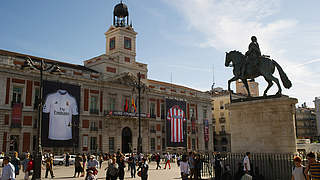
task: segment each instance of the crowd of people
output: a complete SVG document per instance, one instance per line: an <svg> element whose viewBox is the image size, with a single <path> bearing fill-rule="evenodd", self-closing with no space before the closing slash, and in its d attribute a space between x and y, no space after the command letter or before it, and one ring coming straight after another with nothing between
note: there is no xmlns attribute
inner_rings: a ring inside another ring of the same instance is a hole
<svg viewBox="0 0 320 180"><path fill-rule="evenodd" d="M201 172L203 168L203 162L210 163L213 164L215 180L230 180L234 179L238 180L249 179L255 179L264 180L264 176L253 175L251 164L251 156L250 152L247 152L239 166L238 172L232 178L230 167L228 170L228 166L223 166L220 153L214 152L209 162L203 154L192 152L181 154L172 154L168 153L161 155L158 153L145 155L132 153L126 156L120 152L110 154L103 154L95 155L77 154L73 162L74 168L74 173L73 177L82 177L86 180L96 180L98 171L105 171L106 180L114 180L118 179L123 180L126 172L126 167L132 178L138 176L143 180L147 180L148 178L149 162L154 161L156 162L156 169L161 169L161 159L164 164L164 169L171 169L171 164L176 162L180 169L180 175L182 180L194 179L196 180L201 179ZM14 152L12 156L3 156L3 167L0 180L14 180L16 176L20 174L21 170L24 174L24 179L27 180L31 179L33 173L34 161L32 156L27 152L21 161L18 153ZM301 157L295 156L293 160L294 164L292 171L292 176L291 180L303 180L320 179L320 162L317 161L315 154L311 152L306 155L308 161L307 166L303 166ZM44 156L42 168L45 169L45 177L47 178L50 172L51 178L55 177L53 172L54 160L53 154L45 154ZM70 166L70 157L69 153L65 153L65 166ZM104 170L101 165L105 162Z"/></svg>

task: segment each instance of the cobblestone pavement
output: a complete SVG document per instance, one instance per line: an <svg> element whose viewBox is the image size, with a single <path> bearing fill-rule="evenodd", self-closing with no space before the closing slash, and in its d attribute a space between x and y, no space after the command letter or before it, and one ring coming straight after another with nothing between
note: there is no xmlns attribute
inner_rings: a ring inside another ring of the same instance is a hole
<svg viewBox="0 0 320 180"><path fill-rule="evenodd" d="M151 162L150 164L149 162L149 180L165 180L180 179L180 170L176 163L171 163L171 168L169 171L168 166L166 170L162 169L164 168L164 164L161 164L161 169L156 170L156 164L155 162ZM73 178L74 170L74 166L64 167L66 166L55 166L54 169L54 175L55 175L54 179L73 179L77 180L84 179L84 177L78 178ZM106 167L106 162L103 162L103 167L99 170L98 175L98 179L105 179L106 175L104 170ZM125 171L125 179L140 180L140 177L136 176L136 178L131 178L130 170L129 172L126 166ZM20 170L20 175L15 179L19 180L23 180L24 175ZM42 173L43 180L45 175L45 171L43 168ZM51 179L51 176L49 175L47 179Z"/></svg>

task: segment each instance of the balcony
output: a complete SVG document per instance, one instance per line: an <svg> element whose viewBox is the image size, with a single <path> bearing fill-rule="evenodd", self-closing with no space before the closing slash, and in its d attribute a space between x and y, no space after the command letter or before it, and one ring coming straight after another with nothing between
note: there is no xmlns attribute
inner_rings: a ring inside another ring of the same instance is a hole
<svg viewBox="0 0 320 180"><path fill-rule="evenodd" d="M150 114L150 118L156 118L156 115L154 114Z"/></svg>
<svg viewBox="0 0 320 180"><path fill-rule="evenodd" d="M12 123L10 127L11 128L21 128L22 126L21 127L21 122L19 123Z"/></svg>
<svg viewBox="0 0 320 180"><path fill-rule="evenodd" d="M97 109L90 109L90 114L94 114L98 115L99 114L99 110Z"/></svg>
<svg viewBox="0 0 320 180"><path fill-rule="evenodd" d="M225 123L226 121L225 117L221 117L220 119L219 117L219 123Z"/></svg>
<svg viewBox="0 0 320 180"><path fill-rule="evenodd" d="M90 127L90 131L98 131L98 127Z"/></svg>

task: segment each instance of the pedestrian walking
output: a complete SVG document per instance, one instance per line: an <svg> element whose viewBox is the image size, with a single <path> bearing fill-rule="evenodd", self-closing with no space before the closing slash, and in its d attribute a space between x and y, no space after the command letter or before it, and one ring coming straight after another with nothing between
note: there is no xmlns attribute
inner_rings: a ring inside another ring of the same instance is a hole
<svg viewBox="0 0 320 180"><path fill-rule="evenodd" d="M14 152L14 155L12 159L11 160L12 165L15 167L15 174L16 176L20 174L19 173L21 166L21 162L19 157L18 156L18 152Z"/></svg>
<svg viewBox="0 0 320 180"><path fill-rule="evenodd" d="M118 169L119 167L117 163L116 162L116 157L113 157L112 160L111 165L110 163L107 169L106 176L106 180L116 180L118 176L119 169Z"/></svg>
<svg viewBox="0 0 320 180"><path fill-rule="evenodd" d="M251 153L250 152L246 152L246 155L243 160L243 165L244 169L243 169L245 173L251 175L251 171L250 160Z"/></svg>
<svg viewBox="0 0 320 180"><path fill-rule="evenodd" d="M189 157L188 161L190 169L190 180L192 180L192 177L196 177L194 176L195 172L195 168L194 153L193 152L189 152Z"/></svg>
<svg viewBox="0 0 320 180"><path fill-rule="evenodd" d="M304 172L307 169L301 164L301 160L302 161L300 157L296 156L296 158L295 156L293 160L294 162L294 167L292 169L292 176L291 180L306 180L306 176Z"/></svg>
<svg viewBox="0 0 320 180"><path fill-rule="evenodd" d="M103 155L102 152L99 156L99 164L100 168L99 166L100 170L102 167L103 159Z"/></svg>
<svg viewBox="0 0 320 180"><path fill-rule="evenodd" d="M27 170L30 159L30 154L28 153L26 153L25 158L22 162L23 172L25 173L24 180L29 180L29 172Z"/></svg>
<svg viewBox="0 0 320 180"><path fill-rule="evenodd" d="M170 170L171 168L170 162L171 160L171 154L170 156L169 151L165 156L166 163L164 168L165 170L168 164L169 168Z"/></svg>
<svg viewBox="0 0 320 180"><path fill-rule="evenodd" d="M48 176L48 172L50 172L51 178L55 177L53 173L53 156L51 153L49 156L48 154L45 160L46 168L45 178L49 177Z"/></svg>
<svg viewBox="0 0 320 180"><path fill-rule="evenodd" d="M131 155L131 157L129 157L128 162L128 166L130 166L131 172L131 178L135 178L136 170L136 162L137 162L135 157L133 152Z"/></svg>
<svg viewBox="0 0 320 180"><path fill-rule="evenodd" d="M4 166L2 170L1 180L15 180L15 169L14 165L10 163L10 158L9 156L5 156L3 159L3 164Z"/></svg>
<svg viewBox="0 0 320 180"><path fill-rule="evenodd" d="M307 180L313 179L312 180L320 179L319 175L320 173L320 162L318 162L315 158L315 154L312 152L311 152L307 154L308 164L308 166L306 168L305 173L307 176ZM310 175L308 174L309 172L310 174Z"/></svg>
<svg viewBox="0 0 320 180"><path fill-rule="evenodd" d="M195 173L194 175L196 180L201 179L201 172L202 162L200 156L200 154L196 154L195 157Z"/></svg>
<svg viewBox="0 0 320 180"><path fill-rule="evenodd" d="M85 175L85 170L87 163L87 157L84 153L82 156L83 164L82 162L83 170L81 177L84 177Z"/></svg>
<svg viewBox="0 0 320 180"><path fill-rule="evenodd" d="M65 166L69 166L70 164L69 159L70 161L70 157L69 153L66 153L65 161L66 160Z"/></svg>
<svg viewBox="0 0 320 180"><path fill-rule="evenodd" d="M77 154L77 156L75 158L75 164L74 162L75 169L74 176L72 177L76 177L76 173L78 178L79 176L83 171L83 161L81 156L79 155L81 154Z"/></svg>
<svg viewBox="0 0 320 180"><path fill-rule="evenodd" d="M180 164L180 168L181 176L182 180L188 180L188 177L190 173L190 167L188 162L187 157L186 155L183 155L181 160L179 164Z"/></svg>
<svg viewBox="0 0 320 180"><path fill-rule="evenodd" d="M118 163L119 172L118 176L120 180L123 180L125 175L125 169L124 171L125 167L124 157L125 156L121 155Z"/></svg>
<svg viewBox="0 0 320 180"><path fill-rule="evenodd" d="M146 157L143 157L142 159L142 163L140 165L138 169L138 171L141 170L140 172L141 180L147 180L148 178L148 170L149 166L148 166Z"/></svg>
<svg viewBox="0 0 320 180"><path fill-rule="evenodd" d="M214 166L215 176L215 180L221 180L222 172L221 156L220 153L215 152L214 161Z"/></svg>
<svg viewBox="0 0 320 180"><path fill-rule="evenodd" d="M161 159L160 155L158 152L155 157L155 158L157 165L156 169L160 168L161 169L160 163Z"/></svg>

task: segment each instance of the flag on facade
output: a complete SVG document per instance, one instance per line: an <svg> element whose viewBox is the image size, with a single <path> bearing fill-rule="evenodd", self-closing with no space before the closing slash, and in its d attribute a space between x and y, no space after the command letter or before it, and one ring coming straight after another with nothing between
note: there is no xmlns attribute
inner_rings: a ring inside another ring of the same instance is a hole
<svg viewBox="0 0 320 180"><path fill-rule="evenodd" d="M127 98L126 100L125 98L125 112L128 112L129 107L128 102Z"/></svg>
<svg viewBox="0 0 320 180"><path fill-rule="evenodd" d="M133 97L132 96L132 100L131 104L134 110L135 113L136 111L136 107L135 102Z"/></svg>
<svg viewBox="0 0 320 180"><path fill-rule="evenodd" d="M185 101L181 101L174 99L166 99L166 137L167 147L187 147L187 126L186 107L186 103Z"/></svg>
<svg viewBox="0 0 320 180"><path fill-rule="evenodd" d="M171 127L171 142L182 142L184 141L183 132L183 123L186 121L185 116L185 112L177 105L175 106L174 106L168 110L167 119L168 120L170 121Z"/></svg>

